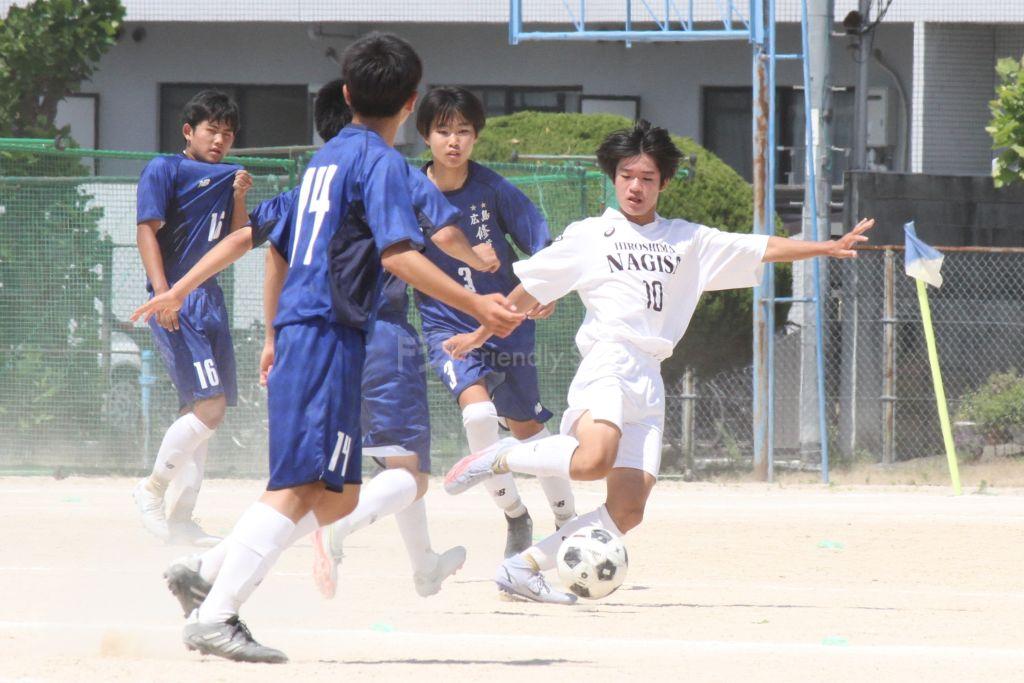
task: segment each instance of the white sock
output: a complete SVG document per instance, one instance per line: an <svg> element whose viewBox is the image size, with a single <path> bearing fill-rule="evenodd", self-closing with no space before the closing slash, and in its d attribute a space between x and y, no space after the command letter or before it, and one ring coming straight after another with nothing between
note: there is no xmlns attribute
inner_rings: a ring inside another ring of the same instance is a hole
<svg viewBox="0 0 1024 683"><path fill-rule="evenodd" d="M432 549L429 534L424 500L420 498L395 514L395 518L407 552L414 573L423 573L431 571L436 567L437 556Z"/></svg>
<svg viewBox="0 0 1024 683"><path fill-rule="evenodd" d="M255 586L268 569L263 567L264 560L276 558L294 532L296 525L287 517L268 505L258 502L250 506L236 524L230 536L226 539L227 553L210 593L199 609L199 621L205 623L223 622L237 614L241 604L251 593Z"/></svg>
<svg viewBox="0 0 1024 683"><path fill-rule="evenodd" d="M176 499L168 492L168 522L181 522L191 520L203 481L208 450L209 440L207 439L200 443L194 452L191 459L181 470L180 474L172 482L170 489L178 488L179 492Z"/></svg>
<svg viewBox="0 0 1024 683"><path fill-rule="evenodd" d="M486 401L467 405L463 409L463 422L471 452L476 453L498 441L499 428L497 411L493 402ZM503 510L508 517L518 517L526 513L526 508L522 503L512 474L493 476L484 482L484 486L497 506Z"/></svg>
<svg viewBox="0 0 1024 683"><path fill-rule="evenodd" d="M222 566L229 546L227 537L213 547L207 550L200 555L200 564L199 573L202 579L210 583L214 582Z"/></svg>
<svg viewBox="0 0 1024 683"><path fill-rule="evenodd" d="M570 465L573 454L580 444L575 438L567 435L554 435L534 441L524 442L509 449L504 455L505 462L510 471L542 477L558 477L566 480L570 479Z"/></svg>
<svg viewBox="0 0 1024 683"><path fill-rule="evenodd" d="M562 541L577 530L589 525L599 525L617 537L623 535L608 513L605 504L597 509L571 520L554 533L526 550L522 554L529 557L538 567L542 571L554 568L556 564L557 554Z"/></svg>
<svg viewBox="0 0 1024 683"><path fill-rule="evenodd" d="M559 477L543 476L538 479L548 501L559 527L575 515L574 498L570 482L566 479ZM539 441L552 435L547 428L543 427L539 432L532 436L520 441L525 444Z"/></svg>
<svg viewBox="0 0 1024 683"><path fill-rule="evenodd" d="M417 485L414 475L406 469L397 468L383 470L361 488L357 506L350 514L334 523L330 529L332 546L354 532L371 524L381 517L397 513L407 507L416 499Z"/></svg>
<svg viewBox="0 0 1024 683"><path fill-rule="evenodd" d="M199 574L206 582L213 583L220 571L227 553L228 545L228 539L224 539L218 544L200 555L200 565ZM320 526L314 513L310 511L296 524L291 536L285 543L282 551L286 549L302 538L313 532ZM264 572L255 585L260 582L267 572ZM265 568L269 571L269 565Z"/></svg>
<svg viewBox="0 0 1024 683"><path fill-rule="evenodd" d="M193 413L189 412L175 420L164 435L150 479L152 485L164 489L193 455L199 445L209 439L215 431L208 427Z"/></svg>

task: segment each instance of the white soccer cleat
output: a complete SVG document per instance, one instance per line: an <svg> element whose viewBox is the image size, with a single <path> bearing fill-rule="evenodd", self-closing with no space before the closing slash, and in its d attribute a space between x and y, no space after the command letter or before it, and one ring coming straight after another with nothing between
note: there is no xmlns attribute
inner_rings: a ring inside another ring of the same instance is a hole
<svg viewBox="0 0 1024 683"><path fill-rule="evenodd" d="M422 597L428 597L440 592L443 581L463 567L466 557L466 549L462 546L456 546L437 556L437 562L434 570L429 572L414 572L414 583L417 593Z"/></svg>
<svg viewBox="0 0 1024 683"><path fill-rule="evenodd" d="M531 601L554 604L572 605L576 603L577 597L571 594L553 590L546 581L542 573L536 570L519 555L505 560L499 568L494 580L501 591L514 598L519 598Z"/></svg>
<svg viewBox="0 0 1024 683"><path fill-rule="evenodd" d="M464 457L451 468L445 477L444 486L446 492L453 495L460 494L496 474L494 468L499 459L508 449L519 444L518 440L512 437L508 437L498 441L477 453Z"/></svg>
<svg viewBox="0 0 1024 683"><path fill-rule="evenodd" d="M343 558L343 554L340 549L335 550L332 540L332 526L318 528L314 533L313 544L314 556L313 573L314 582L318 590L325 599L330 599L335 596L338 582L338 570Z"/></svg>
<svg viewBox="0 0 1024 683"><path fill-rule="evenodd" d="M132 496L141 514L143 526L153 534L162 540L167 541L169 537L169 530L164 511L164 503L163 496L151 492L147 485L148 479L143 479L133 489Z"/></svg>

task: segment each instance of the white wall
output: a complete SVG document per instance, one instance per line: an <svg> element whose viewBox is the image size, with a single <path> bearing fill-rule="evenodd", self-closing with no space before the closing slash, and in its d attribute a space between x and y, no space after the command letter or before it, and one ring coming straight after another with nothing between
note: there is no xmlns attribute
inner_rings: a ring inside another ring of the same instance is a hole
<svg viewBox="0 0 1024 683"><path fill-rule="evenodd" d="M578 43L531 43L509 47L505 26L474 24L395 24L376 27L400 33L419 50L425 65L424 85L447 83L518 85L582 86L585 94L641 96L641 115L678 133L700 139L701 86L748 86L751 82L750 48L746 42L637 45ZM126 26L124 39L103 58L92 82L82 89L101 93L100 136L104 147L155 151L158 144L158 96L160 83L201 81L276 84L324 83L337 75L338 65L323 56L329 46L341 52L350 41L330 38L312 41L301 24L145 23L146 38L137 44L130 37L135 24ZM908 25L882 26L877 44L903 74L910 89L911 30ZM836 84L854 84L856 68L845 47L845 39L834 39L833 65ZM779 63L779 84L796 84L802 80L797 63ZM799 32L792 26L780 30L780 45L787 50L798 49ZM872 69L872 84L890 86L890 79L878 69ZM327 32L351 31L352 26L324 26Z"/></svg>
<svg viewBox="0 0 1024 683"><path fill-rule="evenodd" d="M923 38L918 36L920 56L916 69L919 75L915 95L918 110L915 114L917 149L915 170L923 173L989 175L993 156L991 136L984 130L991 117L988 104L993 97L996 83L995 62L1001 56L1020 56L1024 51L1024 28L1017 26L957 26L946 24L923 24Z"/></svg>

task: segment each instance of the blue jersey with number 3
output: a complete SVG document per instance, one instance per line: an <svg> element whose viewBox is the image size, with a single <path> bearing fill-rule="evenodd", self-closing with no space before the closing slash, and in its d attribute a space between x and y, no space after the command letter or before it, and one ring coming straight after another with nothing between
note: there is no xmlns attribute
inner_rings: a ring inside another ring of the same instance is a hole
<svg viewBox="0 0 1024 683"><path fill-rule="evenodd" d="M411 170L402 157L377 134L363 126L353 124L346 127L314 155L303 177L293 208L294 217L287 252L289 270L281 293L275 327L301 322L326 321L366 330L372 321L382 283L380 256L389 246L407 241L420 248L425 240L413 210L409 181Z"/></svg>
<svg viewBox="0 0 1024 683"><path fill-rule="evenodd" d="M137 223L155 220L161 221L163 225L156 234L162 257L164 272L169 285L173 285L230 231L234 177L240 166L229 164L213 164L192 160L180 154L154 158L147 164L140 177L137 189ZM151 285L147 281L147 289L152 290Z"/></svg>
<svg viewBox="0 0 1024 683"><path fill-rule="evenodd" d="M474 162L470 162L467 180L460 189L444 193L445 198L463 213L458 223L471 245L488 243L492 245L501 263L500 269L493 273L478 272L446 254L433 244L427 245L423 253L444 272L468 289L481 294L508 294L519 283L511 267L516 257L508 238L524 253L531 255L544 248L550 241L548 226L542 214L522 192L507 180L493 171ZM476 330L478 323L470 317L427 295L416 293L425 331L438 330L454 333Z"/></svg>

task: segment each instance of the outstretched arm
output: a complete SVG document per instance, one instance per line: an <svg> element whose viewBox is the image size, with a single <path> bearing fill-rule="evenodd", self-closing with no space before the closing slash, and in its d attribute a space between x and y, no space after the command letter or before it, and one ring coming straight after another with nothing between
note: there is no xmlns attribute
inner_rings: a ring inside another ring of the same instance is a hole
<svg viewBox="0 0 1024 683"><path fill-rule="evenodd" d="M482 296L469 291L457 283L420 253L411 247L409 242L400 242L387 248L382 255L381 262L386 269L416 289L473 317L482 324L494 330L495 334L504 337L511 333L525 318L521 313L510 311L506 305L506 298L498 294Z"/></svg>
<svg viewBox="0 0 1024 683"><path fill-rule="evenodd" d="M471 246L465 235L459 227L454 225L450 225L437 230L430 238L433 243L447 255L464 263L475 270L483 272L495 272L500 266L500 262L492 246L486 243L481 243L475 247Z"/></svg>
<svg viewBox="0 0 1024 683"><path fill-rule="evenodd" d="M453 358L462 359L470 352L483 345L494 333L482 324L473 332L455 335L443 342L442 347ZM542 307L537 300L526 291L524 287L520 284L510 293L507 300L510 308L517 311L526 311L532 314L536 311L551 307L553 311L554 302Z"/></svg>
<svg viewBox="0 0 1024 683"><path fill-rule="evenodd" d="M859 243L865 242L869 239L862 234L874 226L874 219L865 219L860 222L850 231L837 240L812 241L792 239L774 236L770 237L762 261L767 262L791 262L821 256L839 259L856 258L857 254L853 247Z"/></svg>
<svg viewBox="0 0 1024 683"><path fill-rule="evenodd" d="M206 254L170 289L153 297L150 301L137 308L129 318L133 321L147 321L150 316L165 311L176 311L180 309L186 296L197 287L242 257L252 246L252 228L247 226L231 233Z"/></svg>

